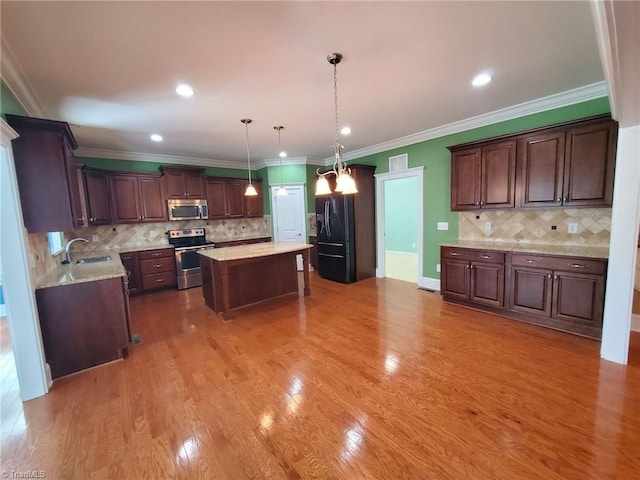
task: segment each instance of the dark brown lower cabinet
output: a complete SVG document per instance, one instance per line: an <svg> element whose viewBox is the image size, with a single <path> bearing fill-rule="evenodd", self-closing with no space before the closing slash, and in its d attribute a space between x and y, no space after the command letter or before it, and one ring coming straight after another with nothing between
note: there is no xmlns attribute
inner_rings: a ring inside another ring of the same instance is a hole
<svg viewBox="0 0 640 480"><path fill-rule="evenodd" d="M570 257L512 254L509 304L509 310L521 314L523 320L531 321L555 328L594 338L601 338L605 284L606 262L602 260Z"/></svg>
<svg viewBox="0 0 640 480"><path fill-rule="evenodd" d="M441 247L441 293L445 300L489 311L515 319L597 339L601 337L607 263L604 259L519 253L499 252L463 248Z"/></svg>
<svg viewBox="0 0 640 480"><path fill-rule="evenodd" d="M46 360L51 370L52 377L56 378L111 361L126 357L129 339L128 297L126 293L125 279L123 277L40 289L35 290Z"/></svg>
<svg viewBox="0 0 640 480"><path fill-rule="evenodd" d="M129 294L146 293L160 289L169 288L175 288L177 284L176 262L173 248L160 248L158 249L121 253L120 257L128 276Z"/></svg>
<svg viewBox="0 0 640 480"><path fill-rule="evenodd" d="M492 306L502 307L504 303L504 269L505 254L500 252L465 249L458 249L443 247L441 263L441 290L443 295L450 299L454 299Z"/></svg>

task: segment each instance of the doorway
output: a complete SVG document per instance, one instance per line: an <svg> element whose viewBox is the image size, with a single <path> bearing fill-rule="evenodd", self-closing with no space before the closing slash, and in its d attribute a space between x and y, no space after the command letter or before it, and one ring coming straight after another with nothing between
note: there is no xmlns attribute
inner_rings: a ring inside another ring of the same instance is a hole
<svg viewBox="0 0 640 480"><path fill-rule="evenodd" d="M277 242L288 243L307 243L307 222L305 204L305 187L301 184L284 186L287 192L287 196L277 196L278 186L271 186L271 192L274 240ZM298 265L298 270L302 271L302 255L297 255Z"/></svg>
<svg viewBox="0 0 640 480"><path fill-rule="evenodd" d="M419 287L423 287L423 254L423 167L413 168L376 175L376 213L377 235L377 276L393 278L415 283Z"/></svg>

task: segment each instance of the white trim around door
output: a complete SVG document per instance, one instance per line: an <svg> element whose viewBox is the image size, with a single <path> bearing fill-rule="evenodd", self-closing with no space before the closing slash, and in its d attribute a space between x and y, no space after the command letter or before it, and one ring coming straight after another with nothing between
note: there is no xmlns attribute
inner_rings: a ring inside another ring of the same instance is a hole
<svg viewBox="0 0 640 480"><path fill-rule="evenodd" d="M376 241L377 263L376 276L380 278L385 278L385 234L384 230L385 226L385 211L384 207L385 203L385 190L384 186L386 181L414 177L418 177L418 196L416 208L418 217L418 234L417 238L418 262L418 278L416 279L418 287L423 287L426 279L423 278L423 251L424 245L423 230L423 181L424 167L420 166L404 170L396 171L375 175L376 181Z"/></svg>

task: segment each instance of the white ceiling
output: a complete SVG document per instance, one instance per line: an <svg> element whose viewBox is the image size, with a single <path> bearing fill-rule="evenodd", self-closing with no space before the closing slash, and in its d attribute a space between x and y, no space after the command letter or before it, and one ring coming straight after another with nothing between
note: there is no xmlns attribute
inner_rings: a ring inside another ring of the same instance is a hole
<svg viewBox="0 0 640 480"><path fill-rule="evenodd" d="M354 133L341 139L347 153L461 120L603 81L603 76L589 2L152 2L15 2L4 0L0 4L3 65L3 78L29 108L31 114L69 122L81 148L172 155L246 164L245 132L239 119L250 116L251 159L277 159L277 135L272 126L283 124L282 141L290 157L330 158L334 134L333 101L333 68L325 59L331 51L345 55L337 70L340 123L350 125ZM481 71L491 71L495 81L480 90L470 86L471 78ZM178 82L188 82L197 92L192 99L179 98L173 91ZM149 141L149 134L156 132L165 137L161 145Z"/></svg>

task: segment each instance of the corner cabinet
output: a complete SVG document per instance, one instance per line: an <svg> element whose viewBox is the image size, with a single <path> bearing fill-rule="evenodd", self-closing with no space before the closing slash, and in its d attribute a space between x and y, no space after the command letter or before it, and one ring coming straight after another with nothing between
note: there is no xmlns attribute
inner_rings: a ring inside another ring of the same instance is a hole
<svg viewBox="0 0 640 480"><path fill-rule="evenodd" d="M14 157L24 222L25 226L30 233L56 231L67 231L86 226L86 219L83 213L80 185L72 151L78 147L68 123L6 114L7 123L20 135L11 142Z"/></svg>
<svg viewBox="0 0 640 480"><path fill-rule="evenodd" d="M165 196L161 175L141 174L116 174L109 176L109 188L111 196L111 210L114 223L128 223L161 222L167 220Z"/></svg>
<svg viewBox="0 0 640 480"><path fill-rule="evenodd" d="M612 205L617 135L617 123L608 116L599 116L467 144L449 147L451 154L451 211L458 211L483 209L577 207L607 207Z"/></svg>
<svg viewBox="0 0 640 480"><path fill-rule="evenodd" d="M596 339L601 338L607 264L605 259L486 250L443 246L441 250L441 293L445 301L484 310L510 318Z"/></svg>

